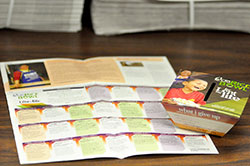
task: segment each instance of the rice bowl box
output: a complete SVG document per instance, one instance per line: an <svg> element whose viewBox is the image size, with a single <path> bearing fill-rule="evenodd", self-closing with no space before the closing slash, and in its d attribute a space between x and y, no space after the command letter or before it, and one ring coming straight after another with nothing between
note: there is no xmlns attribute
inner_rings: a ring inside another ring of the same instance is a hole
<svg viewBox="0 0 250 166"><path fill-rule="evenodd" d="M220 76L217 76L205 73L197 72L192 72L188 70L182 70L179 74L171 86L169 90L163 99L162 103L175 125L181 128L197 131L220 136L223 136L238 122L250 95L250 84L225 78Z"/></svg>

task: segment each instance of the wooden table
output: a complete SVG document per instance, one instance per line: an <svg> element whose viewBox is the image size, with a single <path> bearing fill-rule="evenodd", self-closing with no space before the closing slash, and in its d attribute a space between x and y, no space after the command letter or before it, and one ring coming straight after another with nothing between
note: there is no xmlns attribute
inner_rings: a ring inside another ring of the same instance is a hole
<svg viewBox="0 0 250 166"><path fill-rule="evenodd" d="M83 59L88 57L101 56L167 56L173 67L177 73L180 69L187 69L215 74L240 81L250 83L250 64L250 34L232 32L204 31L187 31L155 32L123 35L119 36L95 36L90 28L84 27L82 31L78 33L45 33L25 32L9 30L0 30L0 61L7 61L58 57ZM43 164L48 166L52 165L63 166L85 166L113 166L117 165L122 166L140 166L181 165L250 165L250 101L247 105L239 122L227 135L222 138L214 136L211 137L220 153L219 155L147 155L130 157L122 160L116 159L96 159L66 162L62 162ZM0 85L0 147L0 166L6 166L19 165L7 104L2 83Z"/></svg>

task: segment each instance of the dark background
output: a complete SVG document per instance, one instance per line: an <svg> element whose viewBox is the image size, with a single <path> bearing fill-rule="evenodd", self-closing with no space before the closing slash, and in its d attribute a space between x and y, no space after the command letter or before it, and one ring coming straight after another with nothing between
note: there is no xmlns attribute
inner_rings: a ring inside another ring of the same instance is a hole
<svg viewBox="0 0 250 166"><path fill-rule="evenodd" d="M250 83L250 34L238 32L226 31L193 31L189 30L177 31L165 31L149 32L119 35L115 36L96 36L92 31L88 10L83 14L83 29L77 33L59 33L35 32L4 29L0 30L0 62L20 60L50 58L71 58L82 59L99 56L166 56L172 65L176 73L181 69L187 69L193 71L198 71L217 75L242 82ZM54 163L31 165L52 166L113 166L117 165L122 166L142 166L177 165L224 165L228 166L243 165L250 165L250 102L248 101L242 116L237 124L222 138L215 136L211 136L211 138L218 149L220 155L146 155L130 157L122 160L118 159L109 159L105 158L84 160L68 162L58 162ZM8 108L3 86L1 82L0 87L0 166L15 166L19 164L12 128L9 116ZM90 1L86 0L85 6L88 5Z"/></svg>

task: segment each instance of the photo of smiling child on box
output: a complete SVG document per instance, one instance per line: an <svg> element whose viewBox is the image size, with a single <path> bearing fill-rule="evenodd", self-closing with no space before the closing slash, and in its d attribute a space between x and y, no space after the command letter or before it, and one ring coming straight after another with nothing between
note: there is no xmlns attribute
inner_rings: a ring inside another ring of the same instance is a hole
<svg viewBox="0 0 250 166"><path fill-rule="evenodd" d="M187 100L186 102L192 103L190 102L192 102L199 105L203 105L207 103L204 100L205 97L203 93L199 92L200 91L205 90L208 84L206 81L199 79L190 78L186 80L182 82L182 83L184 87L182 88L171 88L167 93L165 97L166 101L171 104L177 104L178 102L179 101L184 104L185 102L185 100Z"/></svg>
<svg viewBox="0 0 250 166"><path fill-rule="evenodd" d="M180 80L178 75L174 82L165 96L162 102L166 110L176 126L182 128L216 135L223 136L236 124L240 117L248 100L250 92L250 84L245 83L228 79L222 77L200 72L193 72L189 71L189 76L184 79ZM184 71L180 71L180 75L182 75ZM186 74L188 70L184 70Z"/></svg>

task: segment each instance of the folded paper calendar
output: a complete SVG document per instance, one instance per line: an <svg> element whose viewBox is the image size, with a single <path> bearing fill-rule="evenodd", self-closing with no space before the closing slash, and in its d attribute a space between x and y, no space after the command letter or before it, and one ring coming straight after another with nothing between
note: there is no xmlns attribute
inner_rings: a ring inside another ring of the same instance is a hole
<svg viewBox="0 0 250 166"><path fill-rule="evenodd" d="M92 158L118 158L122 159L129 156L149 154L219 154L208 134L205 134L181 129L174 126L161 102L176 75L169 62L166 57L155 57L107 57L89 58L84 60L68 59L47 59L5 62L0 64L2 78L8 103L10 116L15 137L19 159L21 164L25 164L89 159Z"/></svg>

